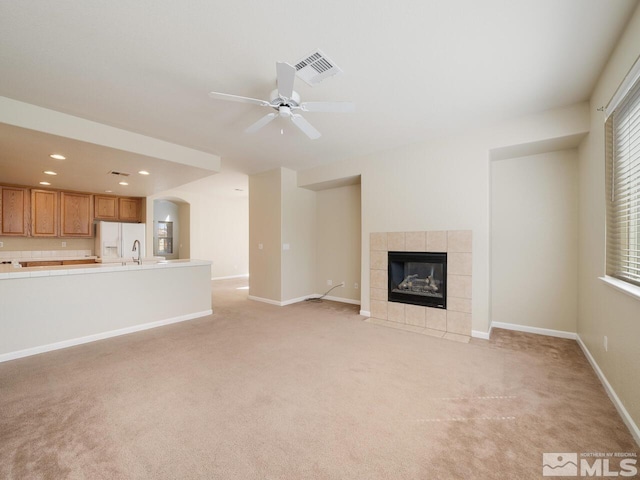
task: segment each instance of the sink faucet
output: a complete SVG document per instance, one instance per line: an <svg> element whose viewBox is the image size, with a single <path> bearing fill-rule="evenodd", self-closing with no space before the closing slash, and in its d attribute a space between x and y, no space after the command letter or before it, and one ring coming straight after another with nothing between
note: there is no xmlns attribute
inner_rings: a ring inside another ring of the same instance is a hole
<svg viewBox="0 0 640 480"><path fill-rule="evenodd" d="M135 239L133 245L132 252L136 252L137 250L137 259L132 259L137 262L136 263L140 265L141 263L141 251L140 244L139 240Z"/></svg>

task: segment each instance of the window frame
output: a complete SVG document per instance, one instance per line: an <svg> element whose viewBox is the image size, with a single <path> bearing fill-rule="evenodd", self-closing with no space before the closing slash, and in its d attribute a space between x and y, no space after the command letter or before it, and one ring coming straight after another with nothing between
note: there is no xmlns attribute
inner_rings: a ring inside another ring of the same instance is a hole
<svg viewBox="0 0 640 480"><path fill-rule="evenodd" d="M640 299L640 231L640 58L634 65L606 107L604 130L605 135L606 233L605 275L601 280L624 293Z"/></svg>
<svg viewBox="0 0 640 480"><path fill-rule="evenodd" d="M174 248L173 242L174 238L173 233L173 221L157 221L156 230L155 229L156 237L156 255L173 255ZM168 244L170 248L170 252L165 249L161 250L160 247L161 240L168 240ZM165 223L166 229L165 227L166 235L160 235L161 230L160 225Z"/></svg>

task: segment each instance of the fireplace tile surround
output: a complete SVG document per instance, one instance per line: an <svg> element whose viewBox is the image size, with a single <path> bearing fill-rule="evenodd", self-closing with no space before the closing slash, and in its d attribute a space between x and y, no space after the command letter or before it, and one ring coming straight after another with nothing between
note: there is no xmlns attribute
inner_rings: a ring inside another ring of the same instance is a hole
<svg viewBox="0 0 640 480"><path fill-rule="evenodd" d="M468 230L449 231L379 232L370 233L370 321L411 331L448 338L460 341L466 341L470 338L472 326L472 232ZM388 251L409 252L447 252L447 310L387 301L388 263Z"/></svg>

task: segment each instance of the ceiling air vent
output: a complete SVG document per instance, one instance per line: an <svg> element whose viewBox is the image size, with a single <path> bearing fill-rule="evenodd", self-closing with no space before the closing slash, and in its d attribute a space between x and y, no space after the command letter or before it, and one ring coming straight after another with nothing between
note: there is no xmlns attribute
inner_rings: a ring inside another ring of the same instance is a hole
<svg viewBox="0 0 640 480"><path fill-rule="evenodd" d="M108 174L114 175L116 176L120 176L127 177L131 175L129 173L114 171L113 170L108 172Z"/></svg>
<svg viewBox="0 0 640 480"><path fill-rule="evenodd" d="M341 69L321 51L319 49L295 62L296 73L298 77L305 81L309 86L314 86L329 77L343 72Z"/></svg>

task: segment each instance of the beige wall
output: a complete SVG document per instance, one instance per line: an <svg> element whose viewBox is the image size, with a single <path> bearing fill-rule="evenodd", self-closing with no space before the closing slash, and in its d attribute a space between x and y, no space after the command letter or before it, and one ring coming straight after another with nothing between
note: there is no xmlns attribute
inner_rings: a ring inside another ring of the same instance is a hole
<svg viewBox="0 0 640 480"><path fill-rule="evenodd" d="M297 187L297 172L287 169L281 168L281 209L282 277L281 301L285 302L289 300L296 299L314 293L315 282L316 242L316 196L315 192Z"/></svg>
<svg viewBox="0 0 640 480"><path fill-rule="evenodd" d="M563 151L491 162L491 321L570 332L577 332L577 285L578 205L577 150Z"/></svg>
<svg viewBox="0 0 640 480"><path fill-rule="evenodd" d="M249 216L250 220L249 235L249 270L250 274L249 285L249 296L280 302L282 297L281 282L282 277L281 264L282 255L281 244L282 233L281 228L282 223L281 200L282 196L281 187L281 169L276 169L267 172L249 177Z"/></svg>
<svg viewBox="0 0 640 480"><path fill-rule="evenodd" d="M190 253L190 228L181 228L179 234L178 240L179 254L179 259L187 259L191 258ZM184 225L189 226L191 225L191 206L187 203L179 203L179 217Z"/></svg>
<svg viewBox="0 0 640 480"><path fill-rule="evenodd" d="M336 288L330 292L329 296L359 301L360 297L361 232L361 191L360 184L342 187L316 191L316 222L317 240L315 293L324 293L332 287L327 285L327 280L331 280L334 286L344 281L346 286ZM358 287L353 286L357 283Z"/></svg>
<svg viewBox="0 0 640 480"><path fill-rule="evenodd" d="M370 310L369 277L369 236L370 232L473 230L473 331L488 332L490 323L489 310L490 295L489 252L490 153L495 149L525 144L534 146L540 143L574 137L589 131L589 113L587 104L579 104L501 123L458 132L413 145L312 169L299 173L299 185L308 187L336 179L361 175L362 207L361 297L363 311Z"/></svg>
<svg viewBox="0 0 640 480"><path fill-rule="evenodd" d="M629 70L640 54L640 10L637 9L602 75L591 98L591 132L579 150L580 209L579 218L579 258L578 333L637 425L640 421L640 299L631 297L611 288L598 279L605 273L605 233L604 114L596 109L606 106ZM602 338L608 336L608 352L604 350Z"/></svg>
<svg viewBox="0 0 640 480"><path fill-rule="evenodd" d="M327 291L326 280L331 279L335 285L344 280L349 287L334 290L330 295L355 301L359 300L359 289L353 287L354 282L360 284L360 189L358 185L316 191L298 187L298 176L296 172L285 168L279 168L250 177L250 295L261 299L283 304Z"/></svg>
<svg viewBox="0 0 640 480"><path fill-rule="evenodd" d="M180 258L191 258L211 261L212 278L246 275L249 270L248 248L249 226L249 203L247 191L248 177L240 174L223 172L158 194L147 198L147 251L152 252L153 200L163 199L188 203L189 229L181 228L179 239L181 243ZM184 206L180 210L182 224L187 222L182 215L188 207ZM242 187L244 192L235 191L236 186Z"/></svg>

